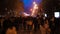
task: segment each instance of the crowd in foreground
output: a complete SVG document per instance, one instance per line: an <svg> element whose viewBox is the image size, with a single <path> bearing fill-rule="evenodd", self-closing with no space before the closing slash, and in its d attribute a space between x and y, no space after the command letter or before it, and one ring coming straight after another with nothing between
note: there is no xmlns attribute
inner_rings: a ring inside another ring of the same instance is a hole
<svg viewBox="0 0 60 34"><path fill-rule="evenodd" d="M18 32L20 28L24 30L29 30L29 32L32 31L36 32L36 31L40 30L41 33L39 34L60 34L60 24L59 21L60 23L59 19L54 18L56 17L49 18L45 18L45 19L42 17L37 17L39 18L33 17L3 17L5 18L0 17L0 34L18 34Z"/></svg>

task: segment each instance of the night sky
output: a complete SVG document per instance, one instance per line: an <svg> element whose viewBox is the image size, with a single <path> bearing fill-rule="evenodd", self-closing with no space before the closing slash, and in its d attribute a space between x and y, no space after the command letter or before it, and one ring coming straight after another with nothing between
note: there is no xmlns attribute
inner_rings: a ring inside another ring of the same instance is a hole
<svg viewBox="0 0 60 34"><path fill-rule="evenodd" d="M30 7L31 8L33 4L32 4L34 1L34 0L23 0L25 11L25 12L29 12ZM42 0L36 0L35 1L37 4L41 3Z"/></svg>

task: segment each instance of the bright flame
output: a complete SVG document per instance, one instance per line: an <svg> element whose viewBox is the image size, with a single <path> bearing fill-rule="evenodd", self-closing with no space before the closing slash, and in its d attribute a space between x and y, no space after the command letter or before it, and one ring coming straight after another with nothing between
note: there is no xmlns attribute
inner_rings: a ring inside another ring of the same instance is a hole
<svg viewBox="0 0 60 34"><path fill-rule="evenodd" d="M34 16L36 12L36 9L38 9L38 5L34 2L33 3L34 5L31 16Z"/></svg>
<svg viewBox="0 0 60 34"><path fill-rule="evenodd" d="M35 8L37 5L38 4L35 4Z"/></svg>
<svg viewBox="0 0 60 34"><path fill-rule="evenodd" d="M33 9L32 15L34 15L35 11Z"/></svg>

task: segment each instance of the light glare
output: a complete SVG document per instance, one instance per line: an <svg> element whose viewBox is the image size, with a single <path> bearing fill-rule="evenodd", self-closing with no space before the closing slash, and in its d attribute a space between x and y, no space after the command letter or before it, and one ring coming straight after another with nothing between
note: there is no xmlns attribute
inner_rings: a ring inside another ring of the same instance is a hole
<svg viewBox="0 0 60 34"><path fill-rule="evenodd" d="M45 17L47 17L47 14L45 14Z"/></svg>
<svg viewBox="0 0 60 34"><path fill-rule="evenodd" d="M55 12L54 15L56 18L59 18L59 12Z"/></svg>

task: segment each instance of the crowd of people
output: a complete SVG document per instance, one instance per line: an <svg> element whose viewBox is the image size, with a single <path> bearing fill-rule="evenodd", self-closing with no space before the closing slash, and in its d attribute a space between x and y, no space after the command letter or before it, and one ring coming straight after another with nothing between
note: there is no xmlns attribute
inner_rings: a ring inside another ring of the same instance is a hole
<svg viewBox="0 0 60 34"><path fill-rule="evenodd" d="M59 23L60 22L59 19L56 19L55 17L52 17L52 18L45 18L44 20L43 17L38 17L37 19L36 17L3 17L4 18L0 17L0 34L17 34L18 29L19 30L19 27L23 28L24 30L29 30L29 31L32 31L32 30L36 32L37 31L40 30L41 34L59 34L60 33L59 31L60 31L60 29L59 29L60 27L59 26L60 26L60 23ZM11 31L15 31L15 33L11 33ZM5 33L9 31L10 33ZM10 31L9 30L10 30Z"/></svg>

